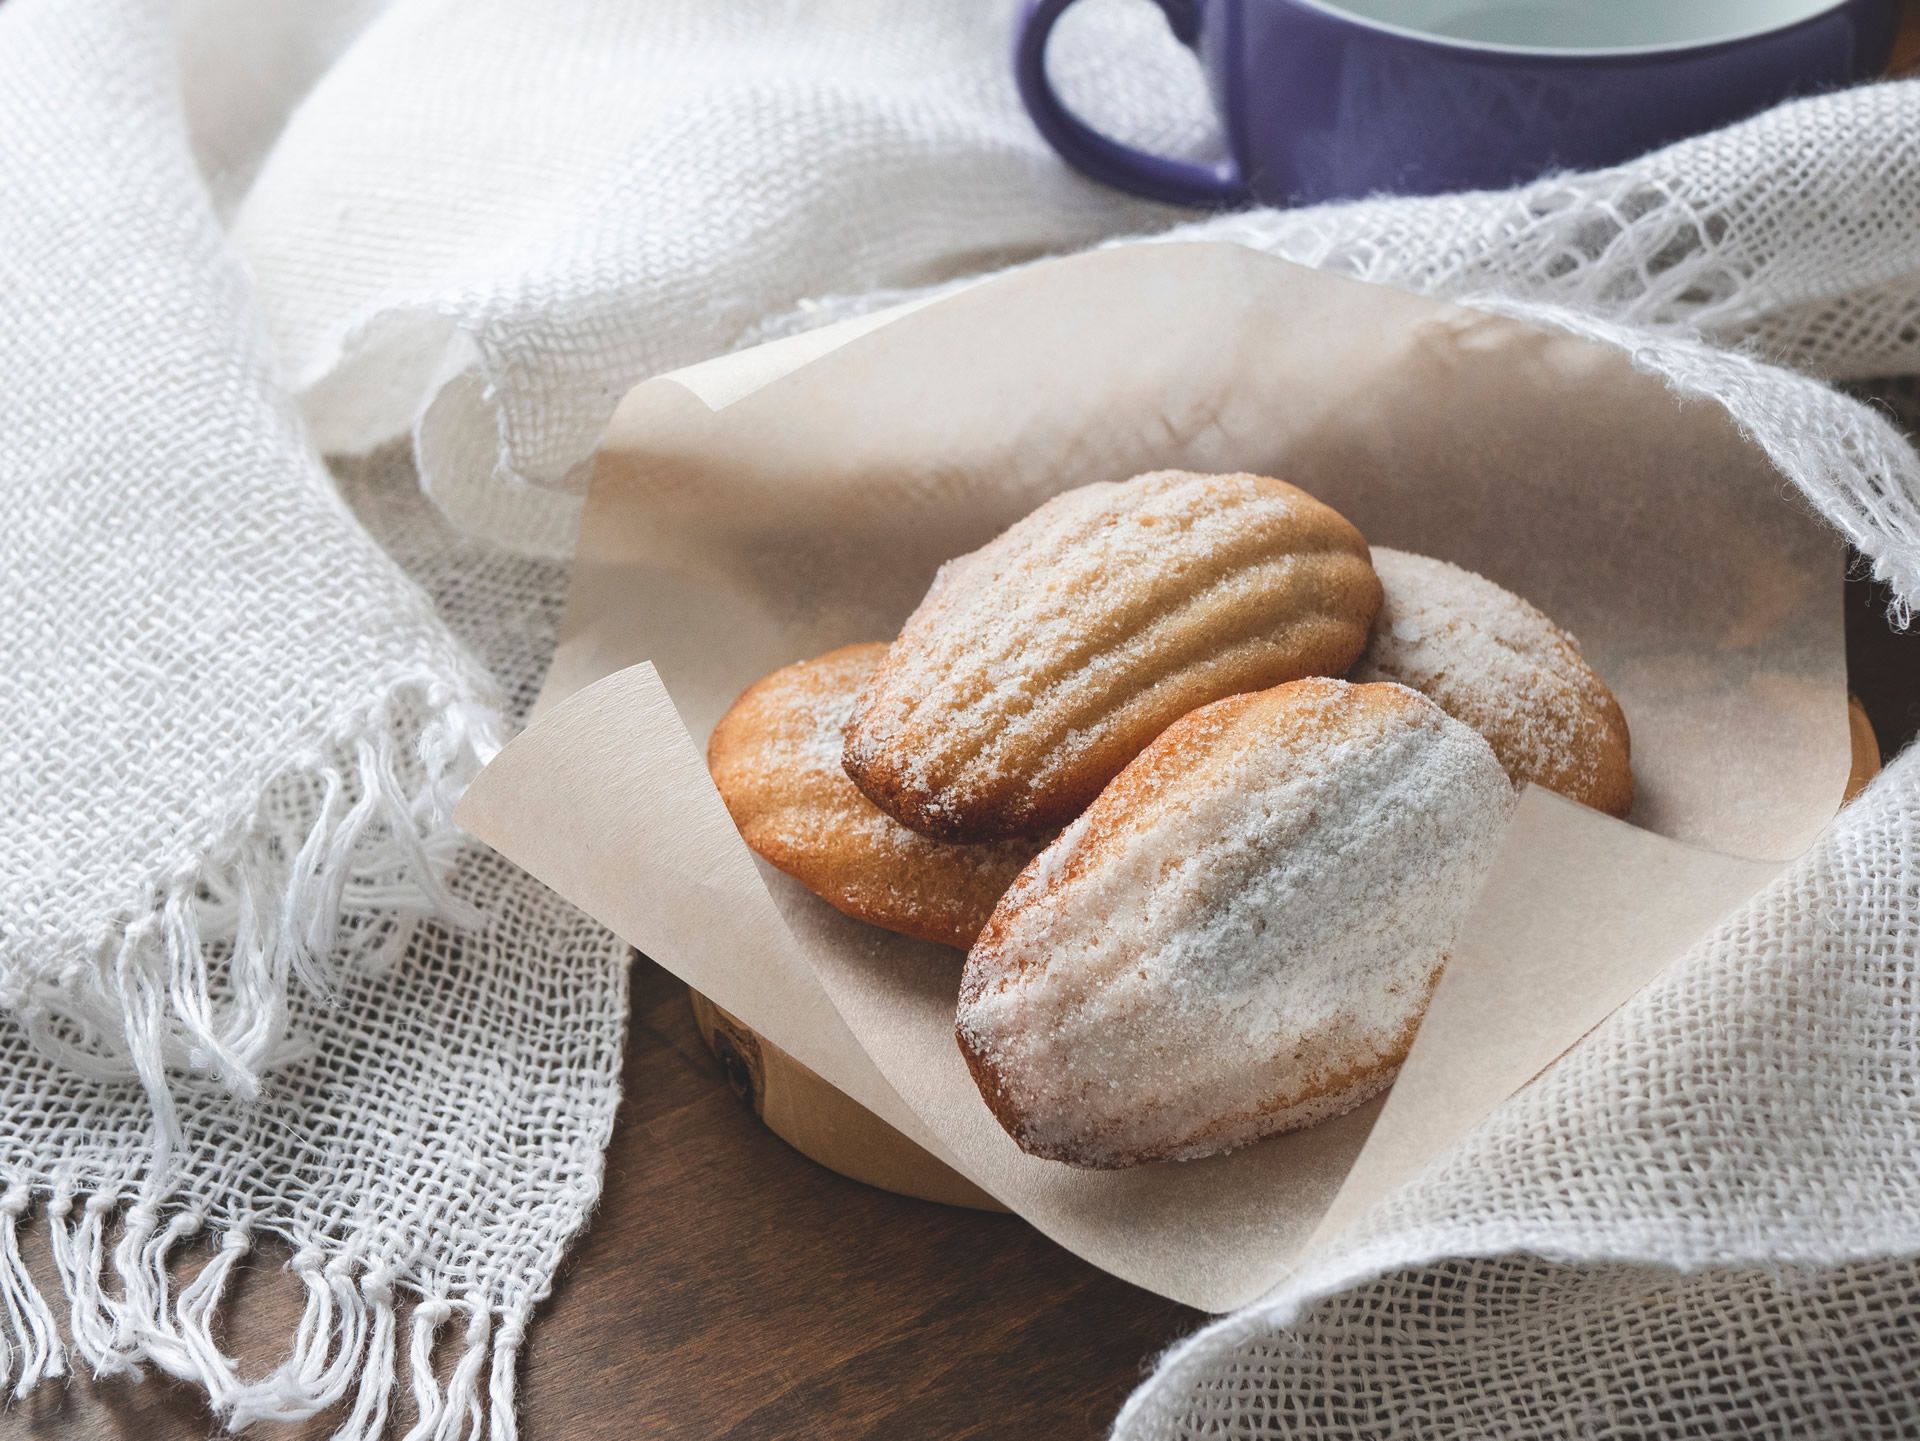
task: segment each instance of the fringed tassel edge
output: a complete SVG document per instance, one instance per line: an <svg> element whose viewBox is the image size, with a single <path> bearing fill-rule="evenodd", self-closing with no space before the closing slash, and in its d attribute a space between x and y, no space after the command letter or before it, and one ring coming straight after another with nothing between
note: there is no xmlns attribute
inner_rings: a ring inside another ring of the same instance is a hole
<svg viewBox="0 0 1920 1441"><path fill-rule="evenodd" d="M130 1202L100 1193L81 1200L69 1186L56 1187L43 1208L50 1249L66 1305L68 1340L63 1342L55 1312L29 1272L19 1246L20 1228L33 1199L29 1186L16 1181L0 1195L0 1381L17 1399L67 1372L69 1350L97 1376L138 1376L146 1364L201 1389L231 1432L261 1421L296 1422L342 1405L349 1407L333 1441L373 1441L386 1433L400 1376L401 1322L393 1263L365 1259L363 1246L303 1245L286 1265L307 1291L305 1305L285 1361L259 1379L244 1380L214 1334L236 1266L254 1250L253 1234L245 1223L230 1224L194 1278L175 1292L174 1272L183 1243L201 1233L206 1218L185 1207L167 1214L149 1197ZM515 1380L531 1301L509 1303L449 1291L425 1296L413 1306L406 1336L407 1378L417 1416L406 1441L517 1441ZM444 1382L436 1373L435 1358L459 1318L460 1354ZM115 1216L122 1222L117 1243L106 1244Z"/></svg>
<svg viewBox="0 0 1920 1441"><path fill-rule="evenodd" d="M462 693L488 694L491 683L476 674L459 692L443 680L414 675L389 680L377 701L343 721L326 740L291 757L246 813L227 817L212 837L163 875L112 938L44 986L0 995L0 1004L15 1009L39 1049L80 1074L101 1080L138 1080L154 1110L157 1175L180 1138L173 1084L180 1073L208 1075L235 1096L252 1097L262 1072L299 1054L287 1037L289 987L294 981L323 996L335 988L350 963L338 952L343 919L352 914L436 913L460 925L472 919L444 880L461 840L450 816L458 794L501 745L505 726L496 708L462 698ZM278 786L304 786L301 802L279 808L299 820L282 820L269 799Z"/></svg>
<svg viewBox="0 0 1920 1441"><path fill-rule="evenodd" d="M0 1385L11 1379L15 1398L27 1396L42 1380L64 1376L68 1367L56 1317L28 1271L19 1247L19 1224L32 1199L25 1184L14 1183L0 1196L0 1301L4 1301L7 1353L0 1374Z"/></svg>

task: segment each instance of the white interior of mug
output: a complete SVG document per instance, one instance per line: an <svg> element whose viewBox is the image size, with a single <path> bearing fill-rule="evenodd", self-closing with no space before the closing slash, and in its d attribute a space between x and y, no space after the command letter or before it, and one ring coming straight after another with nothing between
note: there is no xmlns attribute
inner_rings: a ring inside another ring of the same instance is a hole
<svg viewBox="0 0 1920 1441"><path fill-rule="evenodd" d="M1840 7L1840 0L1306 0L1315 7L1384 29L1485 48L1522 51L1574 53L1658 51L1717 43L1768 33Z"/></svg>

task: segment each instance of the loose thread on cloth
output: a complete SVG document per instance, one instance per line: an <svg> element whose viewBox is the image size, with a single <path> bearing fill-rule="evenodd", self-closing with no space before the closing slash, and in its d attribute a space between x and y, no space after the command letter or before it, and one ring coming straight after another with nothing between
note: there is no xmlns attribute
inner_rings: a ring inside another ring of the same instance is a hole
<svg viewBox="0 0 1920 1441"><path fill-rule="evenodd" d="M463 1431L476 1438L482 1434L484 1420L480 1377L486 1362L491 1331L491 1312L484 1304L472 1303L464 1339L464 1348L446 1387L447 1402L433 1434L436 1441L454 1441Z"/></svg>
<svg viewBox="0 0 1920 1441"><path fill-rule="evenodd" d="M367 1303L347 1277L353 1263L350 1251L330 1257L319 1246L309 1243L297 1251L287 1267L306 1289L305 1303L290 1353L276 1369L258 1381L235 1387L230 1395L230 1426L239 1430L259 1420L297 1420L333 1406L343 1398L360 1367L368 1326Z"/></svg>
<svg viewBox="0 0 1920 1441"><path fill-rule="evenodd" d="M368 1307L371 1325L365 1364L361 1372L354 1405L348 1417L335 1434L335 1441L370 1441L384 1434L396 1375L396 1319L391 1281L387 1272L377 1268L362 1278L359 1287Z"/></svg>
<svg viewBox="0 0 1920 1441"><path fill-rule="evenodd" d="M495 708L457 702L443 680L425 675L395 678L316 746L303 748L260 790L264 798L285 787L317 793L318 804L299 829L271 824L265 799L252 813L226 819L220 843L190 847L190 857L173 865L117 937L102 944L112 960L93 969L85 985L25 998L20 1009L29 1034L43 1052L84 1076L103 1081L136 1079L154 1111L154 1173L163 1177L180 1132L177 1086L205 1075L242 1100L257 1096L260 1074L302 1052L287 1035L289 980L325 997L338 991L342 917L355 909L391 911L403 897L414 914L435 914L451 925L472 924L476 917L443 880L460 839L451 821L452 800L501 745L504 722Z"/></svg>
<svg viewBox="0 0 1920 1441"><path fill-rule="evenodd" d="M437 1433L449 1399L434 1373L433 1356L439 1330L452 1313L452 1304L443 1296L433 1296L419 1303L413 1310L409 1365L416 1420L402 1441L427 1441Z"/></svg>
<svg viewBox="0 0 1920 1441"><path fill-rule="evenodd" d="M116 1197L97 1192L76 1208L72 1191L56 1191L48 1212L50 1250L68 1303L68 1337L71 1345L97 1376L132 1375L138 1371L127 1348L120 1345L113 1305L103 1286L107 1263L104 1237L107 1218L116 1205Z"/></svg>
<svg viewBox="0 0 1920 1441"><path fill-rule="evenodd" d="M488 1390L489 1441L518 1441L515 1389L519 1353L524 1337L525 1317L516 1313L504 1319L495 1333Z"/></svg>
<svg viewBox="0 0 1920 1441"><path fill-rule="evenodd" d="M148 1196L126 1204L103 1192L82 1198L68 1186L47 1197L43 1210L76 1351L95 1376L130 1375L149 1363L171 1378L201 1387L213 1412L236 1432L261 1421L297 1422L352 1402L335 1434L336 1441L374 1441L386 1432L399 1371L398 1313L391 1260L364 1261L367 1242L309 1239L284 1267L302 1285L306 1298L288 1355L264 1376L245 1382L213 1336L236 1266L255 1249L248 1226L228 1226L195 1277L173 1290L185 1243L203 1232L204 1215ZM531 1297L506 1306L485 1295L444 1292L418 1302L412 1314L406 1368L417 1415L408 1435L415 1441L454 1441L461 1436L516 1441L515 1375ZM33 1205L29 1186L15 1181L0 1196L0 1379L19 1398L67 1371L66 1351L53 1310L30 1276L19 1248L20 1224ZM433 1363L450 1321L464 1317L459 1356L443 1384ZM117 1219L118 1240L105 1244Z"/></svg>
<svg viewBox="0 0 1920 1441"><path fill-rule="evenodd" d="M177 1346L157 1346L149 1339L146 1352L157 1366L176 1379L200 1383L207 1394L210 1407L219 1415L229 1411L238 1384L232 1362L220 1349L213 1335L213 1326L235 1265L252 1250L252 1238L244 1226L225 1229L218 1249L191 1283L180 1292L168 1336L177 1338Z"/></svg>
<svg viewBox="0 0 1920 1441"><path fill-rule="evenodd" d="M4 1305L7 1338L10 1344L5 1370L0 1371L0 1384L11 1378L15 1399L31 1393L42 1379L63 1376L66 1372L65 1353L54 1314L27 1269L19 1245L19 1222L31 1203L30 1189L16 1181L0 1197L0 1304Z"/></svg>

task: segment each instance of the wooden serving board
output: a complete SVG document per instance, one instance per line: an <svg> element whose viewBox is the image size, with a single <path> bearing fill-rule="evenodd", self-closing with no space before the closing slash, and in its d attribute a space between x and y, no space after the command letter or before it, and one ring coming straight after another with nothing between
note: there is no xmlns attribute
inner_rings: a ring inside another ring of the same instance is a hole
<svg viewBox="0 0 1920 1441"><path fill-rule="evenodd" d="M812 1160L846 1177L906 1196L975 1209L1005 1211L998 1201L879 1119L786 1052L756 1033L696 991L690 991L696 1027L719 1062L733 1090L775 1134ZM1849 801L1881 770L1880 744L1860 700L1849 696L1849 720L1853 765L1842 803Z"/></svg>
<svg viewBox="0 0 1920 1441"><path fill-rule="evenodd" d="M868 1111L789 1054L756 1033L697 991L690 991L695 1022L701 1036L720 1063L732 1089L772 1131L809 1158L849 1178L912 1197L983 1210L1006 1210L998 1201Z"/></svg>

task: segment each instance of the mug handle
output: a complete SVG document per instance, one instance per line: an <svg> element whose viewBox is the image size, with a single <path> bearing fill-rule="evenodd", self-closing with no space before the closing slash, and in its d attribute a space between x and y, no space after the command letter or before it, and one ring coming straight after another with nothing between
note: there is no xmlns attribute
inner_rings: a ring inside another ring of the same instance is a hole
<svg viewBox="0 0 1920 1441"><path fill-rule="evenodd" d="M1071 166L1095 180L1151 200L1202 208L1227 208L1248 204L1252 198L1236 164L1230 161L1217 168L1155 155L1105 137L1068 110L1053 91L1045 66L1046 47L1054 25L1075 0L1025 0L1015 33L1013 60L1016 84L1024 105L1040 133ZM1158 0L1177 38L1191 46L1198 32L1196 0Z"/></svg>

